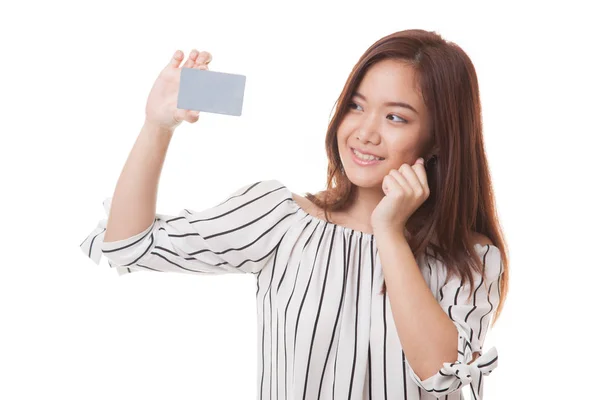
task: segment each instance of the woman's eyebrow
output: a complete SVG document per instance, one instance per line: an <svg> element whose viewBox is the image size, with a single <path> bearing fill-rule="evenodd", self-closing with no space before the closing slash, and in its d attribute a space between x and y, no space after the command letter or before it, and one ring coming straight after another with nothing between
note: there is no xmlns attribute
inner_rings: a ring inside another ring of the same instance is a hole
<svg viewBox="0 0 600 400"><path fill-rule="evenodd" d="M415 108L408 104L403 102L387 102L383 104L386 106L397 106L409 109L418 114L417 110ZM358 97L365 101L367 101L366 97L360 93L355 91L354 96Z"/></svg>

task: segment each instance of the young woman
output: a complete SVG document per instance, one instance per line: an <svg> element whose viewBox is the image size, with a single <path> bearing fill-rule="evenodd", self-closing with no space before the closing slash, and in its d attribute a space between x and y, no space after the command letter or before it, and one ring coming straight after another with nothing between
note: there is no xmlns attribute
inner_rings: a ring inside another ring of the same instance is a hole
<svg viewBox="0 0 600 400"><path fill-rule="evenodd" d="M156 195L161 169L173 131L182 121L197 122L199 113L175 108L182 54L179 50L158 77L150 93L146 107L146 121L121 174L113 198L104 202L108 215L80 246L98 264L103 253L120 274L141 271L169 271L200 274L253 273L257 279L258 337L261 341L257 380L260 399L462 399L462 387L477 399L483 398L482 378L498 365L495 347L484 353L483 345L490 322L499 315L507 292L508 261L499 223L484 149L479 92L475 70L468 56L455 44L447 42L434 32L410 30L392 34L377 41L365 52L352 71L339 98L325 138L328 157L327 190L304 197L294 193L278 180L263 180L240 187L218 205L200 212L184 209L178 216L156 215ZM206 69L212 56L194 50L183 66Z"/></svg>

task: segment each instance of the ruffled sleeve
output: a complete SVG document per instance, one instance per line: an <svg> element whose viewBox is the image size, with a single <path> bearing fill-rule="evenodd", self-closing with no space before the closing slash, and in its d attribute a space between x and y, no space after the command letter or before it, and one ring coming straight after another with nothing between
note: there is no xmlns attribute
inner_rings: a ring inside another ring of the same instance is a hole
<svg viewBox="0 0 600 400"><path fill-rule="evenodd" d="M265 180L243 186L234 192L218 205L199 212L185 209L176 216L157 214L152 224L143 231L131 237L119 241L103 242L107 219L100 220L97 226L80 245L81 250L98 265L103 254L110 264L120 275L140 271L176 272L202 274L247 273L259 273L273 258L273 254L286 233L298 218L299 208L293 200L290 190L277 180ZM112 198L107 198L103 204L108 218Z"/></svg>
<svg viewBox="0 0 600 400"><path fill-rule="evenodd" d="M475 291L469 300L470 286L468 281L461 286L459 277L453 277L444 285L446 270L437 263L438 267L434 273L438 277L431 282L438 282L440 287L436 290L437 298L441 306L453 322L458 331L457 360L451 363L444 363L442 368L434 375L422 381L408 365L410 373L415 382L424 390L437 398L447 395L468 385L473 398L479 400L483 397L483 376L487 376L497 366L498 360L497 350L494 346L484 354L481 350L490 322L498 307L500 295L500 281L503 271L500 249L492 245L482 245L476 244L475 249L483 262L485 279L479 274L474 274ZM474 352L478 352L482 355L470 364Z"/></svg>

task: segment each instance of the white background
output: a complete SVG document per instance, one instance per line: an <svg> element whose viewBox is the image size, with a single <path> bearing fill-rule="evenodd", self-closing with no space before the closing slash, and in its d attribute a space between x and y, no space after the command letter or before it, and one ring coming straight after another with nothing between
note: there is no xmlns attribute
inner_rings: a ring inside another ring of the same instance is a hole
<svg viewBox="0 0 600 400"><path fill-rule="evenodd" d="M325 133L334 103L355 62L371 43L392 32L412 28L434 30L460 45L472 59L478 74L483 105L485 140L501 222L507 236L511 265L511 285L503 315L487 337L485 347L497 346L500 366L485 381L485 399L570 399L597 396L598 342L599 267L598 124L598 24L589 2L533 3L443 2L364 1L272 2L214 0L187 2L62 1L4 4L0 7L2 164L0 294L0 399L254 399L256 394L256 334L255 283L253 275L196 276L180 274L139 273L119 277L103 258L98 267L80 251L79 245L105 215L101 201L111 195L125 161L143 123L145 101L153 82L177 48L188 55L192 47L212 52L211 70L248 76L242 117L202 114L197 124L182 123L171 144L160 183L157 212L175 215L183 208L199 210L216 204L240 186L265 179L279 179L297 194L325 189Z"/></svg>

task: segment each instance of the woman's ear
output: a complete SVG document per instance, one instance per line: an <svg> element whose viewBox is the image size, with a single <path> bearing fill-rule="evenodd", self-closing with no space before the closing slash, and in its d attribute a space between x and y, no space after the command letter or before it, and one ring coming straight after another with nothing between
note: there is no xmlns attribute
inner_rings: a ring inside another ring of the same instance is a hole
<svg viewBox="0 0 600 400"><path fill-rule="evenodd" d="M429 151L427 153L424 157L424 159L426 163L430 161L434 158L438 158L437 157L439 153L439 148L435 147L437 148L432 149Z"/></svg>
<svg viewBox="0 0 600 400"><path fill-rule="evenodd" d="M439 146L435 145L428 148L425 155L423 155L423 157L426 163L433 157L438 155L439 153Z"/></svg>

